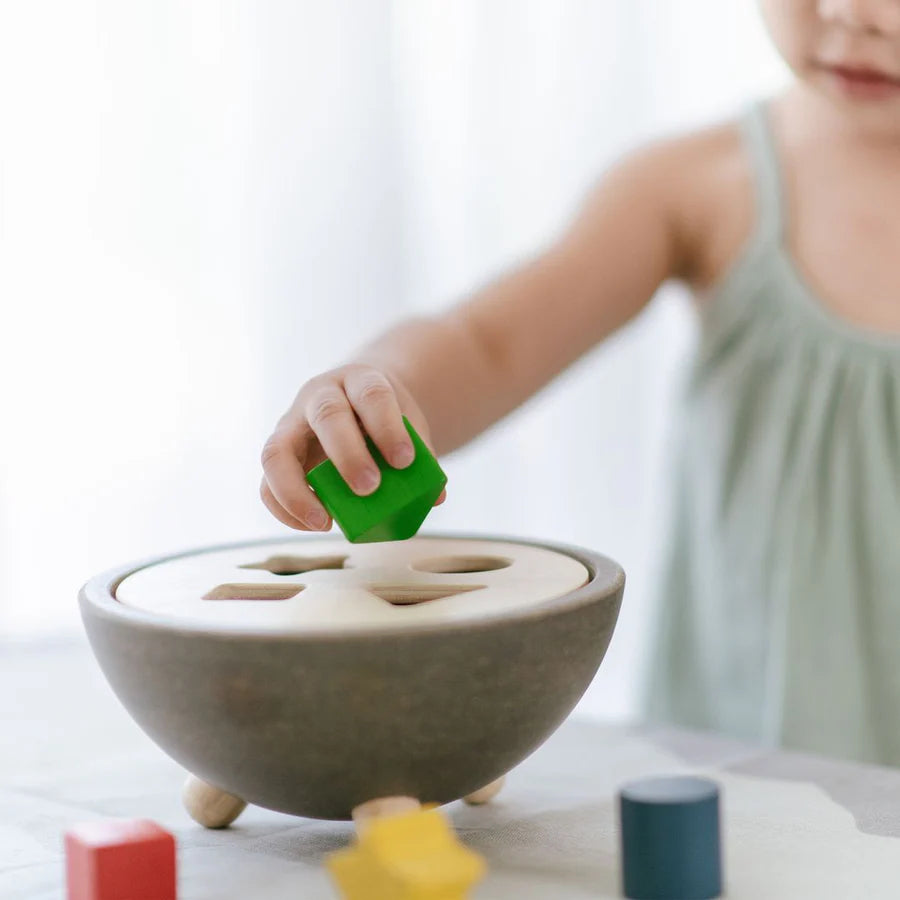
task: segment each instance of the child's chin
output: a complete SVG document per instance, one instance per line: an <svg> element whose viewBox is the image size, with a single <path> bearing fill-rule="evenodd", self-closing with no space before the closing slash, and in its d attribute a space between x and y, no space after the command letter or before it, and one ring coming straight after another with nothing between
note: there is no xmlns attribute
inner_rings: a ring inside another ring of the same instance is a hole
<svg viewBox="0 0 900 900"><path fill-rule="evenodd" d="M819 71L807 80L816 91L838 105L845 114L851 115L858 124L869 130L900 136L900 85L872 88L849 84L829 73Z"/></svg>

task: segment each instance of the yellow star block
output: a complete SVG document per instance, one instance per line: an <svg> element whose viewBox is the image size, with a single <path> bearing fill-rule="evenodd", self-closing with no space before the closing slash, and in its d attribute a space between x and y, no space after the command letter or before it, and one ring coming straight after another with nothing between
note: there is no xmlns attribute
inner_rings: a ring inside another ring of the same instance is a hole
<svg viewBox="0 0 900 900"><path fill-rule="evenodd" d="M356 845L332 854L327 860L328 869L346 900L465 900L467 892L486 873L486 865L481 856L461 844L443 815L436 809L427 809L375 819L362 828Z"/></svg>

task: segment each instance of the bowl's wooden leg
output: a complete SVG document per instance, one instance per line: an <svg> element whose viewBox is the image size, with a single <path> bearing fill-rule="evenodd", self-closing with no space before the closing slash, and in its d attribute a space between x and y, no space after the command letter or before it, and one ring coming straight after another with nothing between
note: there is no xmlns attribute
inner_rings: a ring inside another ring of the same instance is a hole
<svg viewBox="0 0 900 900"><path fill-rule="evenodd" d="M397 815L419 810L421 806L419 800L406 796L392 796L373 799L357 806L352 811L352 818L358 831L373 819L385 816Z"/></svg>
<svg viewBox="0 0 900 900"><path fill-rule="evenodd" d="M186 810L193 820L204 827L212 829L225 828L234 822L247 805L245 801L205 782L190 774L185 782L182 792L182 799Z"/></svg>
<svg viewBox="0 0 900 900"><path fill-rule="evenodd" d="M505 783L506 776L504 775L478 790L468 795L463 798L465 802L470 805L482 805L487 803L493 799L500 791Z"/></svg>

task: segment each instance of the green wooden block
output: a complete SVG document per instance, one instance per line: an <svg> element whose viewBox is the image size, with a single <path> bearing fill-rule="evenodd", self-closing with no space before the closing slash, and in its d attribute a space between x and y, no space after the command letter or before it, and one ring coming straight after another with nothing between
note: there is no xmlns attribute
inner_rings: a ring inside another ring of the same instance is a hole
<svg viewBox="0 0 900 900"><path fill-rule="evenodd" d="M403 420L412 441L415 453L414 461L405 469L395 469L388 464L370 438L366 438L367 446L381 472L381 481L376 491L367 496L359 496L352 491L331 461L327 459L307 473L308 482L349 541L358 543L403 540L415 536L447 482L447 478L437 461L405 416Z"/></svg>

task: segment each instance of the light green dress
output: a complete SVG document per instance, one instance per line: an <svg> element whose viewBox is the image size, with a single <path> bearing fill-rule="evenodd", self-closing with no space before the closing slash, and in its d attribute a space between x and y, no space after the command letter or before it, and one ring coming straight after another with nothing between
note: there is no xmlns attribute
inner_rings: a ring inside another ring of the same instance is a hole
<svg viewBox="0 0 900 900"><path fill-rule="evenodd" d="M758 204L755 231L741 257L703 309L700 343L678 418L674 523L646 701L648 719L722 731L748 739L886 764L900 764L900 336L865 330L826 310L803 280L784 243L786 209L764 103L752 107L743 121L744 140L755 171ZM897 247L897 298L900 303L900 251Z"/></svg>

